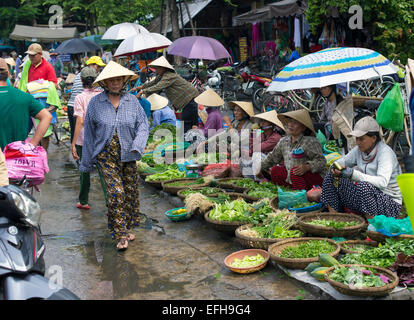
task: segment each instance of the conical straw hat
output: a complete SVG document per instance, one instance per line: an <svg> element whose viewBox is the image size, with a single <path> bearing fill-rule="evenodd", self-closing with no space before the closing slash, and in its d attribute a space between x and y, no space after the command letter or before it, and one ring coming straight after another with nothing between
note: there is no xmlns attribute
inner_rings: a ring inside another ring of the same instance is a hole
<svg viewBox="0 0 414 320"><path fill-rule="evenodd" d="M130 80L134 80L138 78L138 75L128 69L113 61L110 61L98 76L94 82L94 85L104 85L103 81L107 79L122 76L124 77L124 83Z"/></svg>
<svg viewBox="0 0 414 320"><path fill-rule="evenodd" d="M169 69L173 71L175 71L174 69L164 56L162 56L157 59L153 61L149 64L148 63L148 67L163 67Z"/></svg>
<svg viewBox="0 0 414 320"><path fill-rule="evenodd" d="M238 106L244 110L249 116L249 117L253 117L254 116L253 105L251 102L241 101L230 101L228 104L229 107L231 108L237 105Z"/></svg>
<svg viewBox="0 0 414 320"><path fill-rule="evenodd" d="M169 100L166 98L158 94L154 93L155 94L152 94L146 99L150 102L151 106L151 111L159 110L168 105Z"/></svg>
<svg viewBox="0 0 414 320"><path fill-rule="evenodd" d="M308 111L304 109L300 109L302 110L298 110L287 112L282 114L278 114L278 117L281 122L287 127L287 118L291 118L301 123L308 128L314 133L316 134L313 124Z"/></svg>
<svg viewBox="0 0 414 320"><path fill-rule="evenodd" d="M282 122L279 120L277 112L274 110L258 114L253 117L265 120L270 122L276 125L285 131L286 131Z"/></svg>
<svg viewBox="0 0 414 320"><path fill-rule="evenodd" d="M204 106L211 107L217 107L225 104L222 98L212 89L208 89L202 93L194 99L195 102Z"/></svg>

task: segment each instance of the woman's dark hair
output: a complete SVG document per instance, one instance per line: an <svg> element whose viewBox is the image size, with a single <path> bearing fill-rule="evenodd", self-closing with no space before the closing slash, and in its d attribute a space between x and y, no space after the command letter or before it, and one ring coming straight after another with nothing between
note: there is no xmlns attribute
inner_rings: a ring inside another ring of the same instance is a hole
<svg viewBox="0 0 414 320"><path fill-rule="evenodd" d="M315 134L310 129L306 127L305 131L304 132L304 136L311 136Z"/></svg>
<svg viewBox="0 0 414 320"><path fill-rule="evenodd" d="M0 74L0 81L7 81L8 75L8 73L7 72L3 72L1 73Z"/></svg>
<svg viewBox="0 0 414 320"><path fill-rule="evenodd" d="M88 89L92 88L93 83L95 80L95 78L93 77L87 77L85 78L81 78L83 87L86 88L90 88Z"/></svg>
<svg viewBox="0 0 414 320"><path fill-rule="evenodd" d="M374 137L374 136L376 137L376 141L375 144L379 144L377 143L381 141L380 133L378 132L368 132L367 131L366 136L370 137Z"/></svg>

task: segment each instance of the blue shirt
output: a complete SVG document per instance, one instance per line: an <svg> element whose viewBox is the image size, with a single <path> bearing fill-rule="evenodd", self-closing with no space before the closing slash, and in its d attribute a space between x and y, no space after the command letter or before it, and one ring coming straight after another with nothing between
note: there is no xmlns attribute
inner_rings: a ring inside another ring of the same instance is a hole
<svg viewBox="0 0 414 320"><path fill-rule="evenodd" d="M106 93L104 92L93 97L89 102L85 118L84 127L84 141L80 171L85 172L89 172L93 170L93 166L96 162L96 156L110 143L116 130L118 135L121 147L121 162L137 161L141 158L149 135L148 121L143 109L135 96L128 93L122 95L119 106L115 110Z"/></svg>
<svg viewBox="0 0 414 320"><path fill-rule="evenodd" d="M151 129L158 125L162 124L163 123L167 123L171 124L175 126L176 124L176 117L174 111L168 106L166 106L161 109L157 110L156 110L152 112L153 122Z"/></svg>

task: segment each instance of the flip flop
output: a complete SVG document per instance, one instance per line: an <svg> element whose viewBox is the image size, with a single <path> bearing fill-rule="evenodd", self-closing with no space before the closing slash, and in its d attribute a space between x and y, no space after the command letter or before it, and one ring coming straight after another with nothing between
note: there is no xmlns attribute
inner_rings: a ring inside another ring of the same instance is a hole
<svg viewBox="0 0 414 320"><path fill-rule="evenodd" d="M128 247L128 240L125 238L121 238L117 245L117 250L120 251L125 251Z"/></svg>
<svg viewBox="0 0 414 320"><path fill-rule="evenodd" d="M90 206L88 204L84 205L80 204L82 203L77 203L77 208L84 210L89 210L90 208Z"/></svg>

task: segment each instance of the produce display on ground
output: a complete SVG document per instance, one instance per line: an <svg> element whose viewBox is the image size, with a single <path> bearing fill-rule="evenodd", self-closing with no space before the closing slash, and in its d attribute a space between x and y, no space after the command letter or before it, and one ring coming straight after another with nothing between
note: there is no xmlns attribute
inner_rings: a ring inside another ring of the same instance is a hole
<svg viewBox="0 0 414 320"><path fill-rule="evenodd" d="M249 187L249 191L247 193L248 196L255 197L260 199L277 197L277 186L274 184L270 182L264 182L262 183L257 183L253 184Z"/></svg>
<svg viewBox="0 0 414 320"><path fill-rule="evenodd" d="M329 227L330 228L339 229L339 230L344 228L347 227L355 226L359 224L359 222L355 221L339 221L324 219L315 219L313 220L305 223L317 226Z"/></svg>
<svg viewBox="0 0 414 320"><path fill-rule="evenodd" d="M317 257L321 253L330 253L335 250L335 246L327 241L321 240L311 240L301 243L296 246L291 246L284 248L279 256L283 258L298 259L310 258Z"/></svg>
<svg viewBox="0 0 414 320"><path fill-rule="evenodd" d="M177 141L176 130L176 126L170 124L164 123L153 128L149 133L149 135L146 148L145 147L144 153L151 152L155 150L158 146L162 144L175 142ZM155 133L157 132L162 135L160 140L155 140ZM165 135L162 131L161 133L161 129L170 131L171 135Z"/></svg>
<svg viewBox="0 0 414 320"><path fill-rule="evenodd" d="M303 203L300 203L293 206L292 205L292 209L296 209L309 207L315 205L319 203L316 202L307 202Z"/></svg>
<svg viewBox="0 0 414 320"><path fill-rule="evenodd" d="M348 244L344 243L346 244L341 244L341 248L342 247L347 250L353 251L357 253L362 253L365 251L370 250L376 248L374 247L369 245L359 244Z"/></svg>
<svg viewBox="0 0 414 320"><path fill-rule="evenodd" d="M163 172L150 175L145 178L145 181L163 181L170 180L174 179L185 178L186 176L185 172L183 171L178 170L178 169L171 168Z"/></svg>
<svg viewBox="0 0 414 320"><path fill-rule="evenodd" d="M178 181L165 184L164 186L172 187L177 186L185 186L198 185L203 184L207 181L203 178L199 178L199 179L187 181Z"/></svg>
<svg viewBox="0 0 414 320"><path fill-rule="evenodd" d="M356 266L350 267L339 266L335 266L333 272L329 276L330 279L347 285L351 288L360 289L364 288L377 287L381 287L391 282L391 279L385 275L376 271L375 269L369 268L364 268Z"/></svg>
<svg viewBox="0 0 414 320"><path fill-rule="evenodd" d="M261 264L267 260L264 257L258 253L256 256L252 256L246 255L241 259L235 258L233 262L229 265L232 267L237 268L244 268L253 267Z"/></svg>
<svg viewBox="0 0 414 320"><path fill-rule="evenodd" d="M170 212L170 214L175 215L179 215L187 212L187 210L185 209L181 209L183 208L176 210Z"/></svg>
<svg viewBox="0 0 414 320"><path fill-rule="evenodd" d="M207 196L212 194L216 194L219 192L223 192L223 190L219 188L209 187L203 187L199 189L195 190L194 191L191 187L180 192L183 196L187 196L194 193L200 193Z"/></svg>

